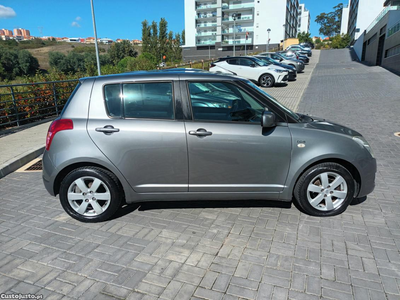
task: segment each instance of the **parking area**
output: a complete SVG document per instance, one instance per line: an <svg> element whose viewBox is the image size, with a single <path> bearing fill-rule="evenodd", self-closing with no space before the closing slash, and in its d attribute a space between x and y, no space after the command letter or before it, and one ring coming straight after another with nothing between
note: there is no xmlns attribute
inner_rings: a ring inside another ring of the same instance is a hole
<svg viewBox="0 0 400 300"><path fill-rule="evenodd" d="M378 161L376 189L367 199L358 199L342 215L328 218L311 217L302 213L293 205L264 201L175 202L142 204L123 208L111 221L94 224L81 223L67 216L56 198L49 196L43 186L40 172L14 172L0 180L0 293L15 293L43 295L45 299L280 299L400 299L400 186L400 138L393 134L400 130L400 81L399 77L379 67L368 67L352 61L348 50L315 51L305 73L298 76L298 80L283 88L276 87L266 91L286 105L300 112L327 118L360 131L371 144Z"/></svg>

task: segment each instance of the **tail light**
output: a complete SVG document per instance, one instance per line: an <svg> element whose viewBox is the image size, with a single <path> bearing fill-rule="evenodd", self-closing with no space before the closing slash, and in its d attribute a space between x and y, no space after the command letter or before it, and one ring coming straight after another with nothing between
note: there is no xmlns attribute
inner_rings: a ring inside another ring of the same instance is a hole
<svg viewBox="0 0 400 300"><path fill-rule="evenodd" d="M48 151L50 148L53 139L56 133L60 131L67 130L72 130L73 128L73 123L71 119L55 119L51 124L48 131L46 139L46 150Z"/></svg>

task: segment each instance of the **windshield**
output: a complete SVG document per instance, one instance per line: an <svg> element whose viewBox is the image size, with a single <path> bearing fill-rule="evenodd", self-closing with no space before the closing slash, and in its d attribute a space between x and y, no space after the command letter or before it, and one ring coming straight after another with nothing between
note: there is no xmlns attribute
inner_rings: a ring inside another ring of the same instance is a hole
<svg viewBox="0 0 400 300"><path fill-rule="evenodd" d="M270 60L268 59L270 58L264 57L257 57L258 61L256 62L263 66L268 66L272 64Z"/></svg>
<svg viewBox="0 0 400 300"><path fill-rule="evenodd" d="M256 63L261 66L268 66L272 63L270 63L261 59L255 58L253 58Z"/></svg>
<svg viewBox="0 0 400 300"><path fill-rule="evenodd" d="M277 100L269 94L254 84L250 81L246 80L243 80L244 82L252 87L267 97L271 101L294 119L299 122L301 121L301 118L294 112L282 104Z"/></svg>

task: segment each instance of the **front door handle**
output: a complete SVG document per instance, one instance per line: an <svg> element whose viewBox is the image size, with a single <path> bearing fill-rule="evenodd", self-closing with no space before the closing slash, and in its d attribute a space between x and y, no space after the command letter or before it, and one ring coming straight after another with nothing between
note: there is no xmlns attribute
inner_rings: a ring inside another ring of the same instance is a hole
<svg viewBox="0 0 400 300"><path fill-rule="evenodd" d="M96 131L99 132L103 132L105 134L110 134L115 132L119 132L120 130L119 128L115 128L111 125L105 125L107 126L95 128Z"/></svg>
<svg viewBox="0 0 400 300"><path fill-rule="evenodd" d="M200 128L195 131L189 131L189 135L204 136L208 136L212 135L212 132L207 131L206 129Z"/></svg>

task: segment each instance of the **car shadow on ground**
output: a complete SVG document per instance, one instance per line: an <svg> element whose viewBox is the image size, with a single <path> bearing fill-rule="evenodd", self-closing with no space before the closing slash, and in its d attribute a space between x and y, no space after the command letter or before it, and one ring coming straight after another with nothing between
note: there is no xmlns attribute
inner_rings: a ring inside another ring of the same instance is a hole
<svg viewBox="0 0 400 300"><path fill-rule="evenodd" d="M198 208L202 209L207 208L254 208L258 207L267 208L277 208L290 209L294 205L297 209L303 213L305 213L296 201L287 202L268 200L247 200L243 201L237 200L210 200L208 201L201 200L197 201L160 201L137 203L122 206L111 219L117 219L131 213L136 210L141 211L169 209L194 209ZM350 204L351 206L358 205L366 201L368 197L363 197L361 198L354 198Z"/></svg>
<svg viewBox="0 0 400 300"><path fill-rule="evenodd" d="M121 207L111 219L117 219L131 213L136 210L141 211L155 210L168 209L174 209L217 208L253 208L258 207L269 208L267 207L275 208L279 208L290 209L292 204L291 202L287 202L267 200L266 201L260 200L248 200L244 201L236 200L222 200L208 201L200 200L198 201L156 201L152 202L136 203L128 205Z"/></svg>
<svg viewBox="0 0 400 300"><path fill-rule="evenodd" d="M288 86L288 83L277 83L273 86L276 88L280 88Z"/></svg>

